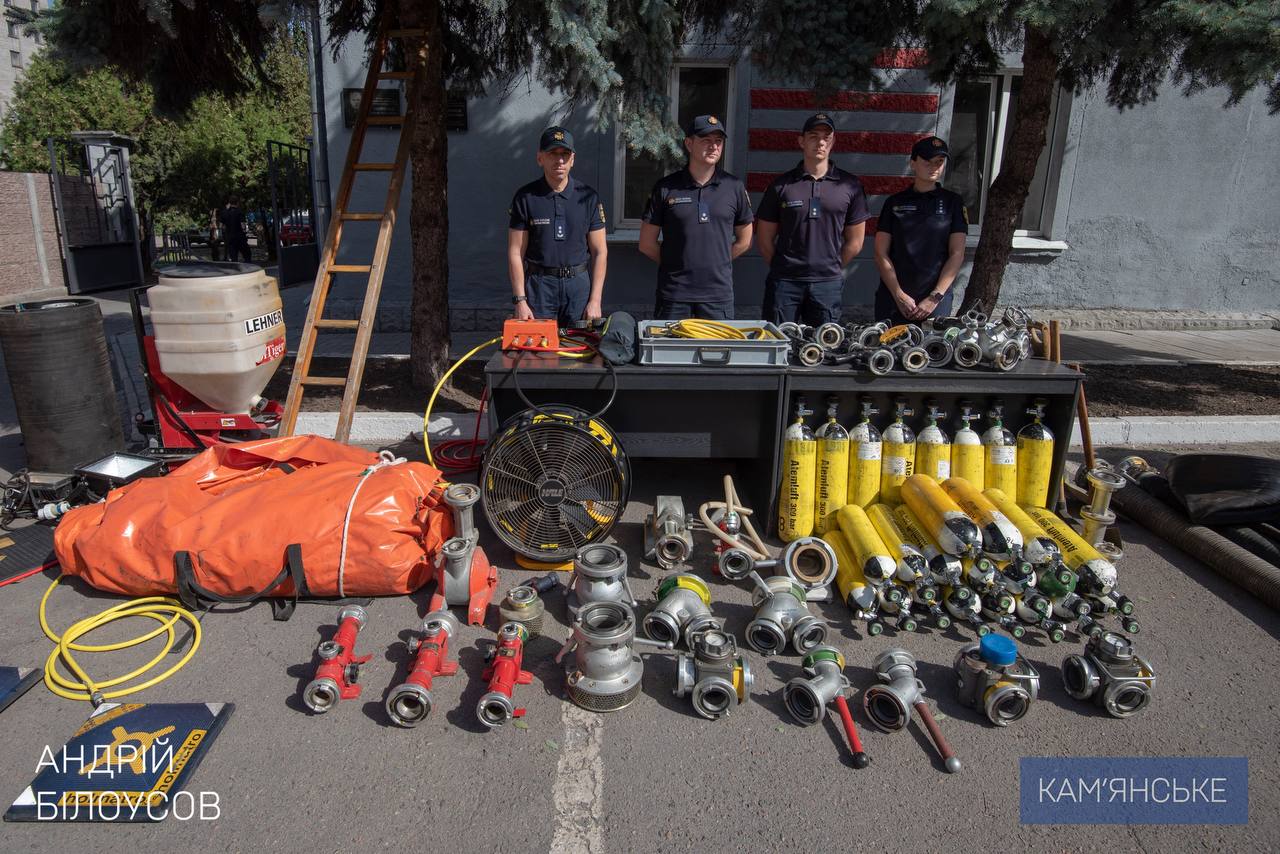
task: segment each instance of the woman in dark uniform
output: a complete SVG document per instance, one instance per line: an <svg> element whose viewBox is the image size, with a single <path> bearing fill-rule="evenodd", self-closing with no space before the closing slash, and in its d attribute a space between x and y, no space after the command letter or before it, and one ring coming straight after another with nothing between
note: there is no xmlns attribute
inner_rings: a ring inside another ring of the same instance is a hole
<svg viewBox="0 0 1280 854"><path fill-rule="evenodd" d="M881 279L875 300L875 318L893 323L918 322L930 316L945 316L951 314L953 295L951 288L963 263L968 226L967 214L961 195L942 188L940 182L948 156L947 144L937 136L916 142L911 152L910 167L914 178L912 187L887 198L880 213L875 241L875 259Z"/></svg>

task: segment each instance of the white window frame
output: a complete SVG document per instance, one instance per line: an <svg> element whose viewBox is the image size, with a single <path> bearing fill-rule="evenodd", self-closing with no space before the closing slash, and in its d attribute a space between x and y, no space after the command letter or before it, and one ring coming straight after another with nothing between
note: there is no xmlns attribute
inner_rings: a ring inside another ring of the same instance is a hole
<svg viewBox="0 0 1280 854"><path fill-rule="evenodd" d="M678 119L679 73L682 68L714 67L727 69L726 91L727 99L724 121L730 129L737 129L736 90L736 64L732 59L682 58L674 62L668 75L668 98L670 106L670 120L675 123ZM626 164L626 146L619 133L616 137L613 188L612 218L614 231L637 237L642 221L638 218L625 219L623 215L625 206ZM732 141L727 138L721 162L722 169L732 172Z"/></svg>
<svg viewBox="0 0 1280 854"><path fill-rule="evenodd" d="M1050 120L1046 133L1049 160L1046 166L1046 185L1040 213L1038 229L1015 229L1014 236L1015 247L1022 243L1027 248L1065 248L1056 246L1057 242L1047 239L1051 232L1058 182L1061 176L1065 145L1065 133L1070 101L1056 86L1052 96ZM1005 134L1009 119L1012 79L1024 76L1021 66L1008 66L993 74L981 75L970 82L987 82L990 92L994 89L995 97L988 97L989 110L987 126L988 134L985 144L991 155L990 178L982 184L979 203L979 223L969 225L970 242L975 243L981 232L980 222L985 211L989 187L999 174L1002 163ZM1056 244L1041 247L1037 244Z"/></svg>

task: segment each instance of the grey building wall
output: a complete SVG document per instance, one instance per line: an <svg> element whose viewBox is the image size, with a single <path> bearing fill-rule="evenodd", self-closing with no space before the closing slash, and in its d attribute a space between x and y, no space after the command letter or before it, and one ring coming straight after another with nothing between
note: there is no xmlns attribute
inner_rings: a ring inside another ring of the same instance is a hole
<svg viewBox="0 0 1280 854"><path fill-rule="evenodd" d="M1066 150L1073 163L1064 166L1060 192L1067 200L1061 237L1071 248L1055 257L1020 257L1009 267L1002 292L1006 299L1030 305L1075 308L1192 309L1219 312L1274 310L1280 303L1280 185L1280 116L1268 116L1262 92L1251 94L1237 107L1224 109L1221 89L1186 98L1167 85L1156 102L1121 113L1105 103L1103 92L1088 92L1072 103Z"/></svg>
<svg viewBox="0 0 1280 854"><path fill-rule="evenodd" d="M1249 96L1241 106L1223 111L1220 91L1185 98L1168 86L1153 105L1119 113L1096 91L1072 99L1058 131L1061 163L1049 190L1054 204L1050 237L1058 248L1016 249L1006 276L1003 301L1046 308L1109 307L1243 311L1275 308L1280 250L1280 202L1270 188L1278 186L1280 164L1273 155L1280 119L1267 115L1261 94ZM534 83L522 82L509 91L468 101L469 130L449 135L450 299L454 328L491 327L494 316L510 312L505 253L507 208L515 188L540 174L534 159L537 135L547 124L564 123L579 141L574 176L596 186L612 211L616 139L612 129L596 133L592 114L558 112L559 98ZM734 172L780 172L798 160L798 152L749 150L747 127L784 128L805 113L752 109L751 88L769 86L741 59L737 63L734 111L738 127L730 129ZM950 92L932 87L918 70L887 71L888 90L940 94L935 114L852 112L836 115L842 129L946 134L950 126ZM655 268L611 222L606 309L625 307L642 313L652 306ZM363 47L352 43L336 64L326 53L324 70L332 184L336 193L351 136L343 121L342 89L362 87L365 74ZM379 318L384 329L405 326L410 295L408 200L412 183L404 192ZM869 235L863 251L846 272L845 306L854 313L867 312L877 282ZM759 305L766 269L754 248L734 265L740 317L751 315ZM907 175L906 155L836 152L835 161L859 175ZM348 223L342 260L357 264L371 257L374 225ZM387 180L380 172L358 176L353 210L380 210ZM391 160L393 132L371 128L363 160ZM340 280L334 300L359 296L359 286ZM887 196L877 194L869 199L874 214Z"/></svg>

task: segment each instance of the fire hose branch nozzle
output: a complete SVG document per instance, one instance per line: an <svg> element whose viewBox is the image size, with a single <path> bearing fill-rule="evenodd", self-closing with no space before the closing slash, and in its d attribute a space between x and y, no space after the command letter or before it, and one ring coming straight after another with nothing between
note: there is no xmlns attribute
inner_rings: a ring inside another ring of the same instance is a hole
<svg viewBox="0 0 1280 854"><path fill-rule="evenodd" d="M876 658L873 671L882 684L873 685L863 693L864 712L877 727L887 732L895 732L905 728L910 719L912 708L919 715L944 761L946 769L950 774L961 770L961 764L938 727L924 697L922 684L916 677L916 660L907 650L897 648L884 651Z"/></svg>
<svg viewBox="0 0 1280 854"><path fill-rule="evenodd" d="M455 617L447 611L428 613L421 630L421 637L411 641L410 648L415 657L408 677L388 695L385 705L389 718L399 726L413 727L427 718L432 709L431 688L433 677L451 675L457 672L458 662L448 660L449 641L457 634L459 626Z"/></svg>
<svg viewBox="0 0 1280 854"><path fill-rule="evenodd" d="M335 706L340 700L357 698L361 692L361 687L358 683L360 665L369 661L373 655L355 656L355 647L359 633L367 622L367 615L364 609L357 605L347 605L340 610L338 618L338 629L332 639L319 643L317 653L321 661L314 678L304 689L303 699L308 708L316 714L323 714Z"/></svg>
<svg viewBox="0 0 1280 854"><path fill-rule="evenodd" d="M529 636L528 630L520 624L510 622L502 625L499 630L496 644L492 649L490 662L482 674L482 678L488 681L489 692L481 697L477 705L477 719L484 725L492 729L503 725L513 718L524 716L525 709L514 705L514 690L517 685L531 684L534 674L522 669L524 646Z"/></svg>

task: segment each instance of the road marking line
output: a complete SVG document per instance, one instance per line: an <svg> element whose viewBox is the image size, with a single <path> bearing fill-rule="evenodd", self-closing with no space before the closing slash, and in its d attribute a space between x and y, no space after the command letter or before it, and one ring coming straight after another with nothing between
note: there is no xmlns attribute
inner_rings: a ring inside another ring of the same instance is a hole
<svg viewBox="0 0 1280 854"><path fill-rule="evenodd" d="M553 789L555 812L555 830L550 847L551 854L600 854L604 851L603 832L603 762L601 754L603 731L602 717L570 703L561 703L564 736Z"/></svg>

